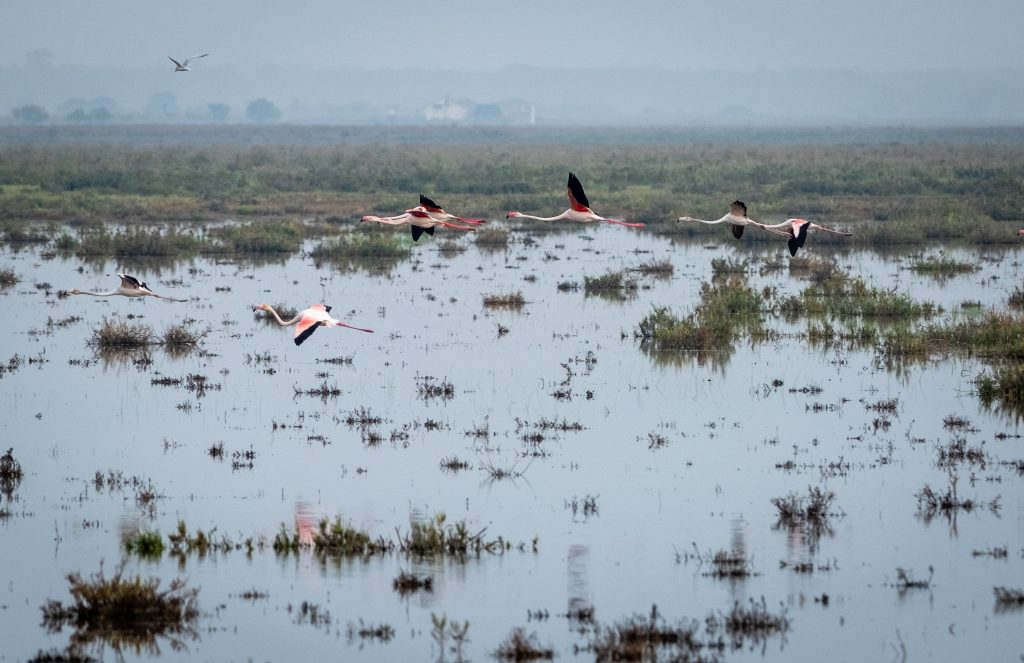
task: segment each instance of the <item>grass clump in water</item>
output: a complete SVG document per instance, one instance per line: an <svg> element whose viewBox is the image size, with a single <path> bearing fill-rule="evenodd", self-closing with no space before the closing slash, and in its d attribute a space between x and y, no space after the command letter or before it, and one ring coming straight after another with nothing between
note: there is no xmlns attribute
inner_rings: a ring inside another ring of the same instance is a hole
<svg viewBox="0 0 1024 663"><path fill-rule="evenodd" d="M475 236L475 243L479 246L491 250L507 249L509 242L509 231L499 228L484 228L476 231Z"/></svg>
<svg viewBox="0 0 1024 663"><path fill-rule="evenodd" d="M333 241L321 243L311 251L311 257L318 261L329 261L355 259L368 259L385 257L392 258L406 257L410 252L411 246L398 235L390 234L369 234L364 236L350 235L342 236Z"/></svg>
<svg viewBox="0 0 1024 663"><path fill-rule="evenodd" d="M129 536L124 539L123 544L126 552L148 558L160 558L164 549L164 545L162 537L160 533L155 531L142 531Z"/></svg>
<svg viewBox="0 0 1024 663"><path fill-rule="evenodd" d="M433 556L438 555L461 556L472 553L503 551L506 545L502 538L486 542L483 537L486 528L475 534L471 534L465 521L460 521L453 524L446 524L446 514L439 513L429 520L412 522L410 534L399 538L399 547L402 552L421 556Z"/></svg>
<svg viewBox="0 0 1024 663"><path fill-rule="evenodd" d="M622 271L612 271L600 276L594 277L584 276L584 294L616 298L622 298L628 294L635 293L638 288L636 281L626 277Z"/></svg>
<svg viewBox="0 0 1024 663"><path fill-rule="evenodd" d="M300 222L277 221L263 221L236 225L230 225L218 227L211 230L210 235L215 241L204 250L211 253L227 253L257 255L292 254L300 249L303 236L302 226Z"/></svg>
<svg viewBox="0 0 1024 663"><path fill-rule="evenodd" d="M399 574L393 581L393 589L404 597L418 591L433 592L433 578L429 576L421 576L401 570Z"/></svg>
<svg viewBox="0 0 1024 663"><path fill-rule="evenodd" d="M748 638L754 642L763 642L767 636L777 633L785 633L789 628L789 620L784 610L777 614L770 612L767 608L765 600L762 596L760 603L751 598L746 608L737 601L730 612L720 617L726 633L732 637L734 648L742 647L744 642Z"/></svg>
<svg viewBox="0 0 1024 663"><path fill-rule="evenodd" d="M997 610L1016 609L1024 608L1024 590L999 586L993 588L995 596Z"/></svg>
<svg viewBox="0 0 1024 663"><path fill-rule="evenodd" d="M951 473L949 477L949 487L944 491L936 491L927 484L915 494L918 502L918 515L927 523L937 515L941 515L951 521L957 512L961 510L970 513L980 506L975 500L968 498L961 498L957 491L958 477ZM998 509L998 498L990 503L990 508Z"/></svg>
<svg viewBox="0 0 1024 663"><path fill-rule="evenodd" d="M881 343L878 349L881 358L887 362L914 357L926 358L936 353L951 352L962 352L966 354L993 358L1024 359L1024 319L1016 315L993 312L981 317L952 324L931 324L912 329L898 328L881 335ZM1012 374L1007 374L1008 384L1012 384Z"/></svg>
<svg viewBox="0 0 1024 663"><path fill-rule="evenodd" d="M172 580L166 589L160 590L160 580L156 578L144 579L139 576L125 579L123 564L111 578L105 577L102 569L88 580L76 572L67 575L72 601L67 605L51 599L42 608L44 625L50 632L58 632L65 626L76 629L71 637L72 649L100 641L108 643L118 654L128 646L136 652L159 653L157 638L169 638L173 649L183 648L182 636L196 637L195 626L199 616L197 600L198 589L188 589L183 579Z"/></svg>
<svg viewBox="0 0 1024 663"><path fill-rule="evenodd" d="M1019 309L1024 308L1024 288L1017 286L1010 294L1008 298L1008 305L1013 308Z"/></svg>
<svg viewBox="0 0 1024 663"><path fill-rule="evenodd" d="M712 350L731 346L739 328L744 326L758 330L761 328L761 315L764 301L762 295L748 286L744 280L733 276L713 283L701 283L701 299L693 313L684 318L677 317L668 307L655 307L652 313L642 319L634 333L634 337L646 343L652 343L658 350Z"/></svg>
<svg viewBox="0 0 1024 663"><path fill-rule="evenodd" d="M981 268L975 263L957 260L947 256L941 256L931 256L915 260L911 265L911 270L919 274L927 275L938 279L947 278L977 271Z"/></svg>
<svg viewBox="0 0 1024 663"><path fill-rule="evenodd" d="M373 539L367 531L357 529L342 521L340 515L332 522L326 518L321 519L317 528L312 534L311 547L321 554L336 556L361 556L365 557L393 550L395 544L380 537ZM290 533L283 523L273 542L273 549L280 554L295 552L310 545L302 541L298 532Z"/></svg>
<svg viewBox="0 0 1024 663"><path fill-rule="evenodd" d="M808 316L827 315L839 318L861 317L906 320L931 317L942 310L931 302L916 302L907 295L871 287L862 279L853 277L837 270L818 282L813 283L799 294L785 297L778 304L779 311L789 319Z"/></svg>
<svg viewBox="0 0 1024 663"><path fill-rule="evenodd" d="M104 257L108 256L127 257L172 257L196 254L202 246L202 240L193 233L173 229L164 231L139 227L132 227L125 230L111 233L105 229L84 235L74 248L77 255L85 257L93 256Z"/></svg>
<svg viewBox="0 0 1024 663"><path fill-rule="evenodd" d="M770 500L777 510L777 521L774 526L775 529L799 530L805 533L811 549L815 549L818 541L822 535L832 535L831 518L842 513L832 510L832 503L835 497L834 493L817 487L809 487L807 495L803 496L793 493L781 498L774 498Z"/></svg>
<svg viewBox="0 0 1024 663"><path fill-rule="evenodd" d="M997 401L1002 408L1018 413L1024 413L1024 366L1018 365L1004 365L996 368L992 374L979 374L974 381L979 398L985 407L990 407Z"/></svg>
<svg viewBox="0 0 1024 663"><path fill-rule="evenodd" d="M98 328L94 328L90 344L102 349L133 349L147 347L153 343L153 330L148 326L121 321L104 319L103 323Z"/></svg>
<svg viewBox="0 0 1024 663"><path fill-rule="evenodd" d="M495 658L505 661L512 661L519 662L523 661L554 660L554 648L542 646L536 633L527 634L524 628L516 627L491 655Z"/></svg>
<svg viewBox="0 0 1024 663"><path fill-rule="evenodd" d="M23 477L23 471L21 465L13 456L13 448L9 448L5 454L0 459L0 492L7 497L8 501L11 500L14 492L18 487Z"/></svg>
<svg viewBox="0 0 1024 663"><path fill-rule="evenodd" d="M742 551L735 551L719 550L710 557L711 571L705 575L721 579L740 579L755 575L752 564Z"/></svg>
<svg viewBox="0 0 1024 663"><path fill-rule="evenodd" d="M674 274L674 266L670 260L665 259L663 260L652 260L641 264L631 270L645 275L649 275L658 278L668 278Z"/></svg>
<svg viewBox="0 0 1024 663"><path fill-rule="evenodd" d="M14 270L10 268L0 268L0 288L8 288L18 284L19 279Z"/></svg>
<svg viewBox="0 0 1024 663"><path fill-rule="evenodd" d="M411 253L411 242L396 234L370 233L363 235L343 235L334 240L322 242L309 253L317 264L327 262L337 269L349 271L361 268L374 273L384 273L395 267L400 261L409 257Z"/></svg>
<svg viewBox="0 0 1024 663"><path fill-rule="evenodd" d="M724 278L733 275L742 277L750 270L750 264L748 260L719 258L715 258L711 260L712 276L715 279Z"/></svg>
<svg viewBox="0 0 1024 663"><path fill-rule="evenodd" d="M193 349L198 346L199 342L205 334L193 331L184 324L177 324L167 328L161 338L164 348L170 351L183 352Z"/></svg>
<svg viewBox="0 0 1024 663"><path fill-rule="evenodd" d="M483 305L488 308L504 308L517 310L522 308L527 303L520 290L516 292L505 294L495 294L485 295L483 299Z"/></svg>

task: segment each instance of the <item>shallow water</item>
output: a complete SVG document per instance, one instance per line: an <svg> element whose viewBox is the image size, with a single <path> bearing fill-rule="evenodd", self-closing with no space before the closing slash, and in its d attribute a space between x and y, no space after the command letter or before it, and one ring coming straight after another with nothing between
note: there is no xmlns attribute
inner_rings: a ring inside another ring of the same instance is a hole
<svg viewBox="0 0 1024 663"><path fill-rule="evenodd" d="M768 319L784 335L769 343L741 342L728 357L664 359L644 351L632 332L654 305L690 310L715 257L764 258L785 246L682 243L620 228L588 228L534 237L530 246L515 232L508 251L483 251L462 237L466 251L443 255L428 237L388 273L339 272L303 257L261 266L196 259L149 271L143 266L83 263L27 251L0 253L0 265L13 268L22 282L0 292L4 306L2 359L23 357L21 367L0 376L0 432L26 473L0 525L0 567L9 570L0 592L0 660L24 660L42 649L66 647L69 633L47 634L39 607L48 599L68 600L66 573L113 569L122 558L121 534L141 529L171 533L178 520L237 539L275 536L282 523L291 528L298 503L387 538L438 512L514 544L509 551L462 560L417 560L398 553L362 560L242 551L155 561L128 556L126 570L198 586L203 617L189 653L214 660L333 658L352 660L437 659L440 653L431 636L431 613L470 622L466 659L484 660L518 625L565 658L591 658L573 649L587 641L564 616L570 606L591 605L602 626L657 608L668 621L705 617L753 597L791 618L790 631L726 654L729 659L813 660L827 647L837 660L921 659L983 660L1021 653L1020 612L996 610L993 586L1024 588L1024 506L1019 475L999 462L1024 458L1019 432L1015 418L982 408L973 392L973 378L987 366L979 359L956 356L886 371L868 350L817 350L791 334L806 325ZM970 315L963 301L999 308L1022 276L1019 253L946 249L946 255L978 262L981 270L941 282L909 271L911 251L884 256L866 251L836 254L842 268L875 284L939 303L950 316ZM206 333L201 350L179 358L154 347L150 363L98 356L86 342L102 319L132 315L158 332L189 317ZM936 463L938 447L960 435L989 454L986 466L958 465L960 495L1000 506L925 521L914 496L926 483L943 490L949 477ZM251 304L284 302L299 308L318 300L334 306L334 316L377 332L320 329L300 348L291 343L291 332L255 319ZM775 497L806 492L810 485L835 491L838 514L819 541L776 525ZM583 278L664 258L676 267L669 280L638 275L639 291L622 302L583 294ZM189 298L189 303L54 296L57 288L111 288L122 266L160 293ZM738 581L718 580L691 553L735 549L751 558L755 575ZM91 479L110 470L150 481L160 496L151 515L137 505L134 489L97 491ZM583 424L582 431L545 431L538 457L520 437L543 419ZM401 597L391 586L401 569L433 576L434 590ZM384 419L376 446L343 419L363 406ZM761 275L754 269L750 283L796 293L807 283L784 272ZM348 637L348 624L391 624L396 636L387 643ZM520 311L486 309L483 296L519 290L528 302ZM202 395L152 380L202 374L215 386ZM455 387L451 400L423 397L418 386L426 377ZM924 580L934 570L929 589L898 590L897 566ZM304 600L329 612L328 624L301 622L296 610ZM868 406L891 397L899 400L887 431ZM970 419L974 432L944 430L950 413ZM454 455L473 469L442 472L440 461ZM596 500L597 514L573 513L570 503ZM300 393L326 384L342 394L323 398ZM971 553L1006 546L1005 560ZM512 470L516 478L492 479L487 467ZM248 601L238 595L254 588L269 597ZM466 434L483 426L490 432L486 441ZM814 573L793 572L800 562L813 562ZM565 280L580 283L577 291L558 291ZM223 461L206 451L223 442ZM323 362L351 356L350 366Z"/></svg>

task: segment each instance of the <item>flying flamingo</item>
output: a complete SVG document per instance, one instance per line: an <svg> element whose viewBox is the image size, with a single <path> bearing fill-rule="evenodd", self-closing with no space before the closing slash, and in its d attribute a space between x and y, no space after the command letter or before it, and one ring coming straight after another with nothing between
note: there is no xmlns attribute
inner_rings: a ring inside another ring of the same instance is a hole
<svg viewBox="0 0 1024 663"><path fill-rule="evenodd" d="M777 224L768 225L755 222L750 224L776 234L781 234L788 237L788 245L791 256L795 256L799 248L803 247L810 229L819 230L843 236L853 236L852 232L835 230L798 218L793 218Z"/></svg>
<svg viewBox="0 0 1024 663"><path fill-rule="evenodd" d="M416 209L422 209L427 212L431 219L439 221L456 222L476 226L487 222L483 219L459 217L447 212L429 198L420 193L420 205Z"/></svg>
<svg viewBox="0 0 1024 663"><path fill-rule="evenodd" d="M118 275L121 280L120 286L112 291L104 293L100 293L85 291L74 288L65 292L69 295L88 295L98 297L120 296L131 297L144 297L149 296L169 301L178 302L186 302L186 299L178 299L162 296L155 293L144 283L132 276L123 273Z"/></svg>
<svg viewBox="0 0 1024 663"><path fill-rule="evenodd" d="M210 53L204 53L204 54L192 56L180 62L169 56L168 57L176 66L174 71L177 72L192 71L188 66L190 61L205 57Z"/></svg>
<svg viewBox="0 0 1024 663"><path fill-rule="evenodd" d="M402 215L387 217L368 215L362 217L360 222L374 222L389 225L410 225L413 239L416 242L424 232L430 235L434 234L435 227L440 226L467 231L473 231L476 227L456 224L451 222L434 218L425 208L417 207L405 211Z"/></svg>
<svg viewBox="0 0 1024 663"><path fill-rule="evenodd" d="M271 313L280 325L288 326L298 323L294 335L294 342L297 346L302 344L319 326L332 327L344 327L370 333L374 330L354 326L332 318L329 314L332 307L317 303L310 305L307 309L300 311L292 320L284 321L273 308L267 304L253 305L253 311L262 310Z"/></svg>
<svg viewBox="0 0 1024 663"><path fill-rule="evenodd" d="M570 208L564 212L554 217L541 217L529 215L516 211L509 211L505 218L522 218L543 221L550 221L565 220L584 223L603 221L619 225L638 228L645 227L645 223L634 223L611 219L600 216L593 212L589 206L589 201L580 182L574 173L570 173L567 186Z"/></svg>
<svg viewBox="0 0 1024 663"><path fill-rule="evenodd" d="M726 223L730 224L730 229L734 237L739 240L742 236L746 225L758 225L757 222L751 219L747 215L747 207L745 203L739 200L736 200L730 204L730 212L719 219L714 221L699 219L688 216L684 216L677 219L677 222L682 221L693 221L708 224L717 224Z"/></svg>

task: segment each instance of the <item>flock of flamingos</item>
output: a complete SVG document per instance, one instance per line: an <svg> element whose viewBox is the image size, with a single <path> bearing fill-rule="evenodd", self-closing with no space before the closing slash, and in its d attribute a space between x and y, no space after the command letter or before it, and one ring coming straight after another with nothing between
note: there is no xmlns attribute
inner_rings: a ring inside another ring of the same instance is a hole
<svg viewBox="0 0 1024 663"><path fill-rule="evenodd" d="M794 256L805 243L810 228L849 237L852 233L827 228L800 218L795 218L771 225L760 223L748 217L746 204L736 199L731 205L729 213L716 220L706 220L683 216L677 221L692 221L708 224L728 224L734 237L740 239L746 226L752 226L773 234L788 238L789 252ZM460 217L448 213L429 198L420 194L420 204L396 216L384 217L370 215L362 217L361 222L372 222L397 226L410 225L413 240L417 242L423 234L433 235L437 226L472 232L486 220ZM581 223L604 222L635 228L643 228L645 224L606 218L593 212L581 183L574 173L569 173L567 188L570 208L553 217L540 217L509 210L505 218L517 218L541 221L569 221ZM319 327L341 327L372 333L373 330L354 326L330 317L331 307L318 302L301 311L293 319L285 320L268 304L253 305L253 310L268 311L281 326L296 325L293 340L296 345L301 345ZM72 289L66 292L70 295L144 297L148 296L175 302L188 301L159 295L135 277L122 273L120 286L109 292L101 293Z"/></svg>

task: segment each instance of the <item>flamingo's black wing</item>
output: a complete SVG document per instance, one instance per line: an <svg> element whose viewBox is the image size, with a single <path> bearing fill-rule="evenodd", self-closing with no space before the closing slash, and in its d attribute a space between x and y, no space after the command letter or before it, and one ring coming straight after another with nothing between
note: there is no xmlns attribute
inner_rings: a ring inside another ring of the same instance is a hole
<svg viewBox="0 0 1024 663"><path fill-rule="evenodd" d="M294 342L296 346L300 345L314 333L322 324L318 322L309 326L309 327L302 331L294 337Z"/></svg>
<svg viewBox="0 0 1024 663"><path fill-rule="evenodd" d="M740 239L744 232L744 225L730 224L732 234L736 239Z"/></svg>
<svg viewBox="0 0 1024 663"><path fill-rule="evenodd" d="M438 205L431 199L421 194L420 195L420 205L421 205L431 211L442 211L442 208Z"/></svg>
<svg viewBox="0 0 1024 663"><path fill-rule="evenodd" d="M803 247L806 242L809 224L802 224L793 236L788 240L788 244L791 256L795 256L798 249Z"/></svg>
<svg viewBox="0 0 1024 663"><path fill-rule="evenodd" d="M570 173L567 184L571 207L578 211L582 211L590 207L589 201L580 182L574 173Z"/></svg>
<svg viewBox="0 0 1024 663"><path fill-rule="evenodd" d="M127 274L118 274L122 281L122 287L135 288L148 288L145 284L134 277Z"/></svg>

